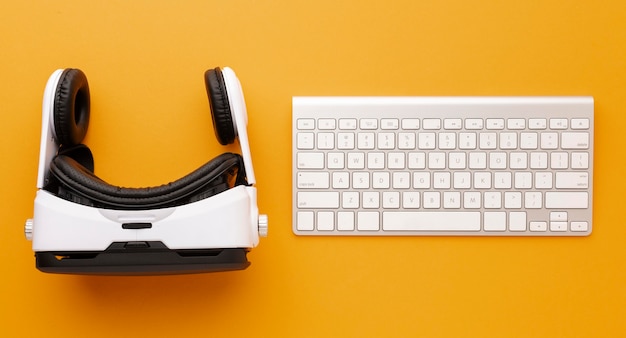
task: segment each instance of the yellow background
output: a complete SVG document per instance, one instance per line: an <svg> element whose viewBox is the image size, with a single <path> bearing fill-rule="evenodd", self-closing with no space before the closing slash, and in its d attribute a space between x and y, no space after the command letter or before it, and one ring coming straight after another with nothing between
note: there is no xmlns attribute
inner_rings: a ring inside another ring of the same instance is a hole
<svg viewBox="0 0 626 338"><path fill-rule="evenodd" d="M467 1L463 0L351 1L123 1L5 1L0 12L0 164L0 337L214 336L319 337L626 337L626 224L624 215L626 123L626 1L611 1ZM595 100L594 230L589 238L479 238L449 237L357 238L297 237L291 233L291 97L297 95L593 95ZM249 134L258 183L259 208L270 216L270 236L248 255L253 265L245 271L215 274L149 277L98 277L43 274L35 269L33 253L23 234L23 221L32 215L37 171L43 88L48 77L56 68L75 67L84 70L91 84L92 118L86 142L95 154L97 174L113 184L131 186L155 185L178 178L228 148L220 147L213 134L202 74L208 67L232 66L242 82L249 110Z"/></svg>

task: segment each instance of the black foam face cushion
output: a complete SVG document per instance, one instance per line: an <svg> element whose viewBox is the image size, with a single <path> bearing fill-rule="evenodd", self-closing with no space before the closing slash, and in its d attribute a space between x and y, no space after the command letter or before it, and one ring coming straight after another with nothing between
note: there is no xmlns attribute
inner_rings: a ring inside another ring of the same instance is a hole
<svg viewBox="0 0 626 338"><path fill-rule="evenodd" d="M62 197L81 203L109 209L136 209L159 208L181 205L201 199L206 198L230 188L234 181L242 181L238 177L244 175L241 156L233 153L224 153L187 175L173 182L153 187L129 188L112 185L99 178L90 170L68 155L59 155L54 158L50 166L50 171L58 183L56 188L61 187L56 193L61 192Z"/></svg>

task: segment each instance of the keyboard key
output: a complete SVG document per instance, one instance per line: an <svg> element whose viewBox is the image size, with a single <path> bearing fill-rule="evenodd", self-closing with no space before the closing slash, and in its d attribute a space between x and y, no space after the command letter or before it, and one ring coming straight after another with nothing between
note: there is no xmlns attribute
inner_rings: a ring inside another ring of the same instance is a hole
<svg viewBox="0 0 626 338"><path fill-rule="evenodd" d="M377 172L373 172L372 175L372 187L375 189L388 189L390 186L390 173L388 172L384 172L381 171Z"/></svg>
<svg viewBox="0 0 626 338"><path fill-rule="evenodd" d="M384 191L382 197L382 207L386 209L399 209L400 207L400 193L396 191Z"/></svg>
<svg viewBox="0 0 626 338"><path fill-rule="evenodd" d="M589 186L589 174L586 172L556 172L555 185L556 189L587 189Z"/></svg>
<svg viewBox="0 0 626 338"><path fill-rule="evenodd" d="M408 154L408 158L407 165L409 169L425 169L426 167L426 157L424 152L411 152Z"/></svg>
<svg viewBox="0 0 626 338"><path fill-rule="evenodd" d="M524 195L524 207L527 209L539 209L543 207L543 194L540 192L532 191L534 192L525 192Z"/></svg>
<svg viewBox="0 0 626 338"><path fill-rule="evenodd" d="M589 154L585 152L572 152L571 155L571 164L570 164L572 169L588 169L589 167Z"/></svg>
<svg viewBox="0 0 626 338"><path fill-rule="evenodd" d="M588 207L588 192L551 192L545 192L545 207L551 209L584 209Z"/></svg>
<svg viewBox="0 0 626 338"><path fill-rule="evenodd" d="M508 119L507 120L507 129L512 130L521 130L526 128L526 123L525 119L515 118L510 118Z"/></svg>
<svg viewBox="0 0 626 338"><path fill-rule="evenodd" d="M527 227L526 220L526 212L510 212L509 215L509 230L512 231L526 231Z"/></svg>
<svg viewBox="0 0 626 338"><path fill-rule="evenodd" d="M421 149L428 150L435 149L436 142L435 144L436 134L434 133L424 132L422 133L418 133L418 148Z"/></svg>
<svg viewBox="0 0 626 338"><path fill-rule="evenodd" d="M318 133L317 136L318 136L317 141L317 148L321 150L327 150L334 149L335 147L335 134L333 133Z"/></svg>
<svg viewBox="0 0 626 338"><path fill-rule="evenodd" d="M456 134L454 133L439 133L439 149L445 150L456 149Z"/></svg>
<svg viewBox="0 0 626 338"><path fill-rule="evenodd" d="M381 126L380 126L382 130L395 130L399 129L399 123L398 119L381 119Z"/></svg>
<svg viewBox="0 0 626 338"><path fill-rule="evenodd" d="M337 138L337 149L344 150L350 150L355 148L355 138L354 133L338 133Z"/></svg>
<svg viewBox="0 0 626 338"><path fill-rule="evenodd" d="M352 175L352 187L356 189L366 189L370 188L370 173L368 172L353 172Z"/></svg>
<svg viewBox="0 0 626 338"><path fill-rule="evenodd" d="M476 133L460 133L459 136L459 144L458 142L459 149L468 150L476 149Z"/></svg>
<svg viewBox="0 0 626 338"><path fill-rule="evenodd" d="M314 149L314 134L312 133L298 133L297 138L297 148L300 149L305 150L309 150Z"/></svg>
<svg viewBox="0 0 626 338"><path fill-rule="evenodd" d="M531 150L537 149L538 147L538 134L533 132L533 133L522 132L521 134L520 132L520 149Z"/></svg>
<svg viewBox="0 0 626 338"><path fill-rule="evenodd" d="M390 152L389 154L388 152L387 163L387 168L392 169L404 169L405 167L405 154L401 152Z"/></svg>
<svg viewBox="0 0 626 338"><path fill-rule="evenodd" d="M399 133L398 136L398 149L405 150L412 150L416 148L416 134L414 133Z"/></svg>
<svg viewBox="0 0 626 338"><path fill-rule="evenodd" d="M517 133L503 132L499 134L500 138L499 145L500 143L500 149L517 149Z"/></svg>
<svg viewBox="0 0 626 338"><path fill-rule="evenodd" d="M568 120L565 118L551 118L550 121L550 129L557 130L564 130L568 128Z"/></svg>
<svg viewBox="0 0 626 338"><path fill-rule="evenodd" d="M418 189L426 189L430 188L430 173L428 172L414 172L413 175L413 188Z"/></svg>
<svg viewBox="0 0 626 338"><path fill-rule="evenodd" d="M380 206L380 196L379 192L375 191L365 191L367 192L363 192L363 198L362 207L365 209L378 209Z"/></svg>
<svg viewBox="0 0 626 338"><path fill-rule="evenodd" d="M542 130L547 128L547 120L544 118L530 118L528 122L528 128L532 130Z"/></svg>
<svg viewBox="0 0 626 338"><path fill-rule="evenodd" d="M378 149L388 150L390 149L394 149L395 147L395 133L379 133L378 136Z"/></svg>
<svg viewBox="0 0 626 338"><path fill-rule="evenodd" d="M557 149L558 147L558 134L556 133L546 132L540 134L540 148L543 149Z"/></svg>
<svg viewBox="0 0 626 338"><path fill-rule="evenodd" d="M458 118L447 118L449 119L444 119L444 129L449 130L460 130L462 127L462 119Z"/></svg>
<svg viewBox="0 0 626 338"><path fill-rule="evenodd" d="M301 231L310 231L314 230L315 226L314 217L314 212L310 211L299 211L297 214L297 229Z"/></svg>
<svg viewBox="0 0 626 338"><path fill-rule="evenodd" d="M303 189L326 189L330 187L330 174L327 172L299 172L297 180L298 188Z"/></svg>
<svg viewBox="0 0 626 338"><path fill-rule="evenodd" d="M589 129L589 119L583 118L576 118L571 120L571 129L578 130Z"/></svg>
<svg viewBox="0 0 626 338"><path fill-rule="evenodd" d="M505 199L504 207L507 209L521 209L522 207L522 193L518 191L508 191L504 193L504 201Z"/></svg>
<svg viewBox="0 0 626 338"><path fill-rule="evenodd" d="M334 213L331 211L321 211L317 213L317 229L321 231L333 231L334 229Z"/></svg>
<svg viewBox="0 0 626 338"><path fill-rule="evenodd" d="M589 134L585 132L563 132L561 135L561 149L589 149Z"/></svg>
<svg viewBox="0 0 626 338"><path fill-rule="evenodd" d="M402 195L402 207L405 209L416 209L420 207L420 193L418 192L411 191L409 192L403 192Z"/></svg>
<svg viewBox="0 0 626 338"><path fill-rule="evenodd" d="M348 172L333 172L332 175L332 187L335 189L346 189L350 187L350 173Z"/></svg>
<svg viewBox="0 0 626 338"><path fill-rule="evenodd" d="M339 208L339 192L333 191L323 191L307 192L301 191L297 193L297 204L298 208L305 209L314 209L335 208Z"/></svg>
<svg viewBox="0 0 626 338"><path fill-rule="evenodd" d="M568 220L568 216L567 212L563 211L552 211L551 213L550 211L550 216L549 220L552 221L566 221Z"/></svg>
<svg viewBox="0 0 626 338"><path fill-rule="evenodd" d="M549 224L550 231L557 232L564 232L568 230L568 223L566 222L558 222L551 221Z"/></svg>
<svg viewBox="0 0 626 338"><path fill-rule="evenodd" d="M369 118L364 118L359 120L360 129L365 130L374 130L378 128L378 121L377 119Z"/></svg>
<svg viewBox="0 0 626 338"><path fill-rule="evenodd" d="M349 152L347 155L347 167L350 169L364 169L365 167L365 153L361 152Z"/></svg>
<svg viewBox="0 0 626 338"><path fill-rule="evenodd" d="M461 193L458 191L447 191L443 193L443 208L448 209L460 209L461 207Z"/></svg>
<svg viewBox="0 0 626 338"><path fill-rule="evenodd" d="M480 221L481 217L480 212L411 212L389 211L384 211L382 218L382 228L386 231L480 231L481 227Z"/></svg>
<svg viewBox="0 0 626 338"><path fill-rule="evenodd" d="M342 195L342 207L345 209L356 209L360 207L360 195L358 192L354 192L350 191L351 192L343 192Z"/></svg>
<svg viewBox="0 0 626 338"><path fill-rule="evenodd" d="M339 129L346 130L355 130L357 127L357 119L351 119L353 118L347 119L343 118L345 119L339 119Z"/></svg>
<svg viewBox="0 0 626 338"><path fill-rule="evenodd" d="M506 212L484 212L484 231L505 231L507 227L506 222Z"/></svg>
<svg viewBox="0 0 626 338"><path fill-rule="evenodd" d="M337 215L337 227L338 231L354 231L355 229L354 213L352 212L338 212Z"/></svg>
<svg viewBox="0 0 626 338"><path fill-rule="evenodd" d="M299 152L297 155L297 169L324 169L324 153L320 152Z"/></svg>
<svg viewBox="0 0 626 338"><path fill-rule="evenodd" d="M336 152L329 152L327 155L327 167L330 169L344 169L345 167L345 162L344 153ZM323 162L323 158L322 156L322 160Z"/></svg>
<svg viewBox="0 0 626 338"><path fill-rule="evenodd" d="M334 119L319 119L318 122L318 129L323 130L332 130L336 128L336 120Z"/></svg>
<svg viewBox="0 0 626 338"><path fill-rule="evenodd" d="M373 133L366 132L364 133L358 133L357 138L357 148L363 150L369 150L374 149L376 144L375 141L375 134Z"/></svg>
<svg viewBox="0 0 626 338"><path fill-rule="evenodd" d="M440 119L436 119L426 118L428 119L423 119L422 124L422 128L426 130L437 130L441 129L441 121Z"/></svg>
<svg viewBox="0 0 626 338"><path fill-rule="evenodd" d="M570 223L571 231L578 232L585 232L589 230L588 222L584 222L574 221Z"/></svg>
<svg viewBox="0 0 626 338"><path fill-rule="evenodd" d="M498 148L497 147L497 141L498 134L494 133L480 133L480 149L490 150Z"/></svg>
<svg viewBox="0 0 626 338"><path fill-rule="evenodd" d="M547 222L543 221L531 221L529 225L530 231L535 232L543 232L547 231Z"/></svg>
<svg viewBox="0 0 626 338"><path fill-rule="evenodd" d="M298 119L297 122L297 128L300 130L311 130L315 129L315 120L313 119Z"/></svg>
<svg viewBox="0 0 626 338"><path fill-rule="evenodd" d="M416 118L404 118L406 119L402 119L401 125L402 123L402 129L407 130L415 130L419 129L420 125L420 120Z"/></svg>
<svg viewBox="0 0 626 338"><path fill-rule="evenodd" d="M490 118L492 119L487 119L486 124L486 129L495 130L500 130L504 129L505 123L504 119L498 118Z"/></svg>
<svg viewBox="0 0 626 338"><path fill-rule="evenodd" d="M406 189L410 188L410 173L408 172L402 172L394 171L392 177L392 185L393 189Z"/></svg>
<svg viewBox="0 0 626 338"><path fill-rule="evenodd" d="M357 229L361 231L377 231L380 229L380 225L379 212L357 212Z"/></svg>
<svg viewBox="0 0 626 338"><path fill-rule="evenodd" d="M528 159L528 154L525 152L511 152L509 158L509 162L510 160L508 167L511 169L526 169L527 167L528 162L527 157Z"/></svg>
<svg viewBox="0 0 626 338"><path fill-rule="evenodd" d="M368 169L384 169L385 167L385 153L379 152L369 152L367 155L367 165Z"/></svg>
<svg viewBox="0 0 626 338"><path fill-rule="evenodd" d="M465 129L470 130L478 130L483 129L484 124L482 119L472 118L468 118L466 119L465 120Z"/></svg>

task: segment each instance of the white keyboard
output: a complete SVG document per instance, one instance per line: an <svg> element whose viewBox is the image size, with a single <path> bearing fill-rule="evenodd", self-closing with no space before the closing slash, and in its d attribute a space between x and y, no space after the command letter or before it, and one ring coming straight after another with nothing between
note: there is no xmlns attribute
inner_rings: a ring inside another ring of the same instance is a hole
<svg viewBox="0 0 626 338"><path fill-rule="evenodd" d="M300 235L367 235L556 236L586 236L592 232L594 110L592 97L293 97L293 233Z"/></svg>

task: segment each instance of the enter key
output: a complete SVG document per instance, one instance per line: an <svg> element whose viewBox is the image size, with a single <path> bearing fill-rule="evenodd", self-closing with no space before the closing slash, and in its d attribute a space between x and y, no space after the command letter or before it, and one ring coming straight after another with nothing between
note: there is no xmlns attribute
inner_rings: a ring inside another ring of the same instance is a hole
<svg viewBox="0 0 626 338"><path fill-rule="evenodd" d="M558 189L587 189L589 186L589 173L585 172L556 172L555 183L555 187Z"/></svg>

